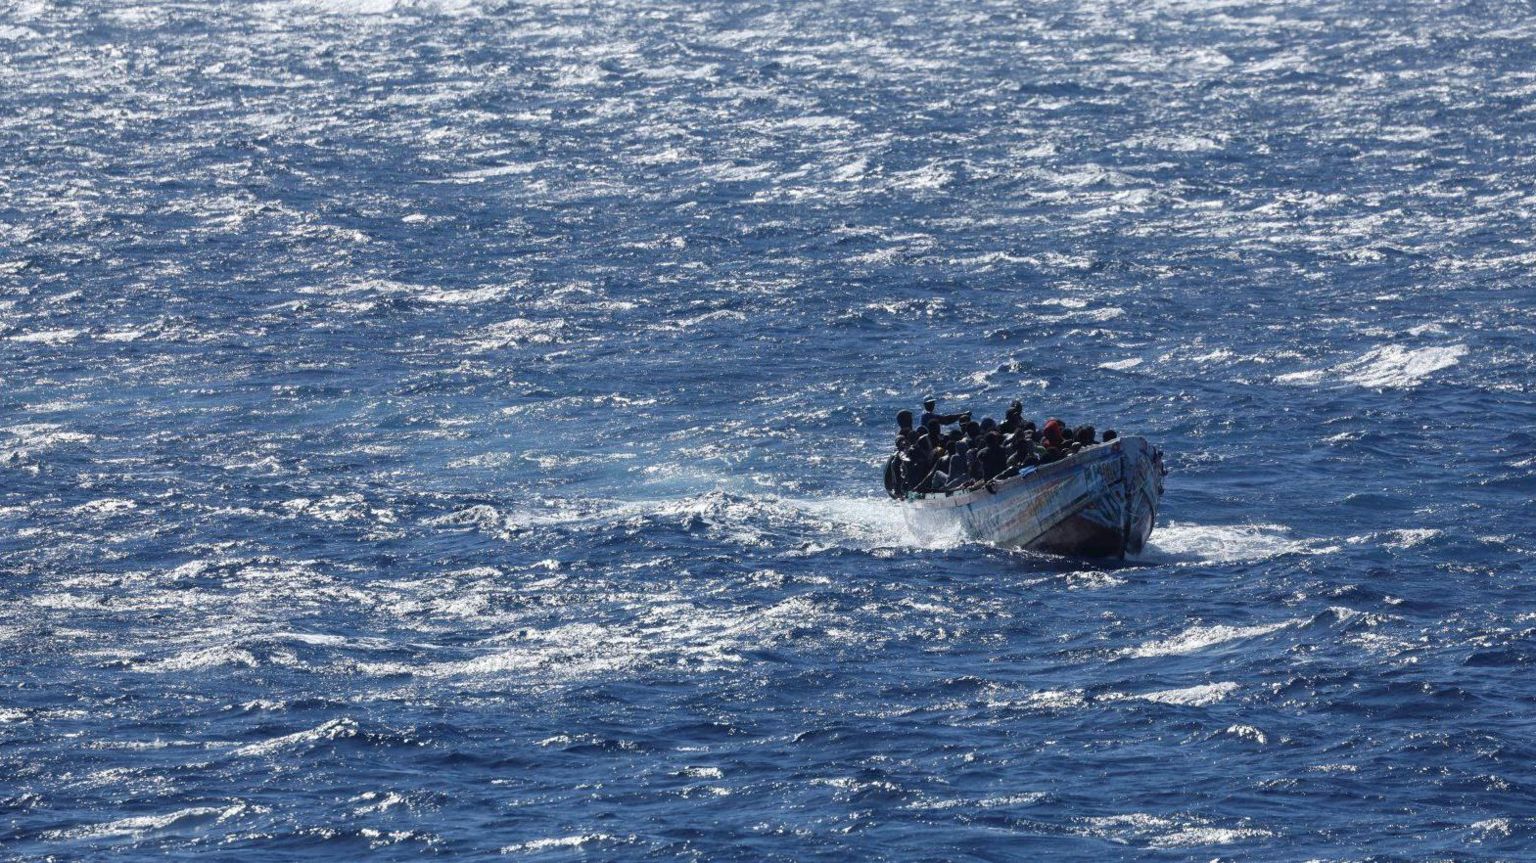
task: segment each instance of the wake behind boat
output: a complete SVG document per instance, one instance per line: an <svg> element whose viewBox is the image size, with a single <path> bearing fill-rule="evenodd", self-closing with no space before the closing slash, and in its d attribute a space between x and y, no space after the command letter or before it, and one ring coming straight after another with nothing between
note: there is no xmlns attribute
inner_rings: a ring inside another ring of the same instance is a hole
<svg viewBox="0 0 1536 863"><path fill-rule="evenodd" d="M1042 430L1023 418L1021 404L1015 400L1001 425L988 418L972 423L970 414L938 415L934 399L928 400L920 423L914 429L909 411L898 414L897 452L886 465L886 490L897 499L908 527L922 539L959 532L970 539L996 545L1073 555L1122 557L1140 552L1153 528L1166 474L1160 450L1141 437L1121 437L1107 430L1100 441L1091 425L1070 429L1058 419L1050 419ZM949 433L941 429L947 424L957 425Z"/></svg>

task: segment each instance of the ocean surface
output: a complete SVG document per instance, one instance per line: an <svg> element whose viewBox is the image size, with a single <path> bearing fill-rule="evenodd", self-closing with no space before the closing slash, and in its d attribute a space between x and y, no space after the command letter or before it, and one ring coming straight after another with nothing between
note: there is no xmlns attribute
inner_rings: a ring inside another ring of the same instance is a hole
<svg viewBox="0 0 1536 863"><path fill-rule="evenodd" d="M1528 2L1173 0L698 2L126 2L20 2L0 13L0 859L926 861L1105 860L1536 860L1536 12ZM1148 551L1124 563L1059 558L910 536L879 480L898 412L927 395L1000 418L1006 405L1147 437L1168 452L1167 494Z"/></svg>

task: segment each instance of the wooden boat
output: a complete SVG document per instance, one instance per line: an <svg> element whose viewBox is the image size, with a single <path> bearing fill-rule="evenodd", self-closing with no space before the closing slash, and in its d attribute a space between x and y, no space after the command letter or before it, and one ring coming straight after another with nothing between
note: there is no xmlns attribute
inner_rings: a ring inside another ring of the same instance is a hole
<svg viewBox="0 0 1536 863"><path fill-rule="evenodd" d="M967 538L1000 546L1084 556L1121 556L1139 553L1152 530L1166 474L1161 451L1140 437L1126 437L1085 449L1069 457L975 489L923 494L909 493L899 503L908 525L919 537L929 538L959 531Z"/></svg>

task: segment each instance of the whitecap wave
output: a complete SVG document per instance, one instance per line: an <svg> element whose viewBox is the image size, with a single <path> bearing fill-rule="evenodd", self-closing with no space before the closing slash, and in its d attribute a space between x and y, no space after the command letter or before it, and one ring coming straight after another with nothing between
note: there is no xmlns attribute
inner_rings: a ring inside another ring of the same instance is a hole
<svg viewBox="0 0 1536 863"><path fill-rule="evenodd" d="M217 645L189 651L158 660L135 664L132 670L145 673L169 673L202 670L224 667L239 667L254 668L260 664L256 656L244 649L227 645Z"/></svg>
<svg viewBox="0 0 1536 863"><path fill-rule="evenodd" d="M355 667L366 674L403 675L429 679L494 678L522 684L581 679L599 675L624 675L661 668L699 673L714 672L741 665L748 651L771 648L783 642L809 636L832 643L866 639L852 619L829 603L805 596L794 596L772 605L728 609L696 603L675 593L664 593L627 606L625 618L539 627L531 624L481 641L477 654L466 658L424 662L364 662Z"/></svg>
<svg viewBox="0 0 1536 863"><path fill-rule="evenodd" d="M87 502L71 508L70 512L79 515L112 515L136 509L138 505L135 501L116 498L104 498Z"/></svg>
<svg viewBox="0 0 1536 863"><path fill-rule="evenodd" d="M1331 367L1306 370L1278 375L1274 379L1277 383L1296 384L1318 384L1331 379L1373 389L1401 389L1413 387L1437 372L1457 365L1469 349L1465 343L1412 349L1397 345L1388 345L1373 349L1360 357Z"/></svg>
<svg viewBox="0 0 1536 863"><path fill-rule="evenodd" d="M1149 642L1122 652L1123 656L1138 658L1187 655L1224 643L1263 636L1289 627L1304 625L1308 620L1298 618L1267 624L1242 627L1225 625L1196 626L1170 637Z"/></svg>
<svg viewBox="0 0 1536 863"><path fill-rule="evenodd" d="M515 318L487 326L478 333L465 341L472 352L488 352L528 344L544 345L560 341L565 327L565 321L561 319L538 321L522 318Z"/></svg>
<svg viewBox="0 0 1536 863"><path fill-rule="evenodd" d="M1155 529L1139 559L1148 562L1173 562L1224 563L1261 560L1287 554L1318 554L1332 552L1335 548L1324 543L1293 538L1285 526L1273 524L1222 525L1204 525L1173 522Z"/></svg>
<svg viewBox="0 0 1536 863"><path fill-rule="evenodd" d="M356 736L359 732L357 721L344 717L327 721L316 727L236 748L232 753L237 756L250 757L270 755L296 745L321 741L343 739Z"/></svg>
<svg viewBox="0 0 1536 863"><path fill-rule="evenodd" d="M66 443L86 443L96 440L93 435L72 431L59 424L49 423L30 423L0 428L0 432L13 439L6 443L32 450L48 449Z"/></svg>
<svg viewBox="0 0 1536 863"><path fill-rule="evenodd" d="M17 342L41 344L55 346L71 342L83 334L84 330L80 329L55 329L29 332L8 336L10 340Z"/></svg>
<svg viewBox="0 0 1536 863"><path fill-rule="evenodd" d="M599 833L591 833L566 836L541 838L502 847L500 853L505 854L528 853L559 850L576 850L593 843L619 841L613 835Z"/></svg>
<svg viewBox="0 0 1536 863"><path fill-rule="evenodd" d="M1187 687L1124 695L1124 698L1140 700L1163 704L1186 706L1206 706L1220 702L1239 689L1239 685L1234 682L1218 682Z"/></svg>
<svg viewBox="0 0 1536 863"><path fill-rule="evenodd" d="M243 803L236 803L227 807L190 807L159 815L134 816L68 830L54 831L44 835L51 839L102 839L116 837L140 838L157 831L164 830L182 822L197 820L204 820L219 823L242 814L248 807Z"/></svg>
<svg viewBox="0 0 1536 863"><path fill-rule="evenodd" d="M1275 835L1269 831L1255 828L1223 828L1203 826L1185 828L1156 838L1149 844L1156 848L1183 848L1200 846L1229 844L1247 839L1264 838Z"/></svg>
<svg viewBox="0 0 1536 863"><path fill-rule="evenodd" d="M260 5L257 9L272 17L279 17L291 11L321 15L370 18L384 16L411 15L428 15L461 16L473 12L479 5L477 0L284 0Z"/></svg>
<svg viewBox="0 0 1536 863"><path fill-rule="evenodd" d="M1241 840L1274 836L1271 831L1251 826L1223 827L1214 826L1205 818L1189 815L1162 816L1136 812L1119 815L1092 817L1085 820L1085 826L1079 831L1085 834L1121 843L1144 842L1152 848L1183 848L1210 845L1229 844Z"/></svg>
<svg viewBox="0 0 1536 863"><path fill-rule="evenodd" d="M1120 360L1103 362L1098 365L1098 368L1115 371L1124 371L1143 364L1143 359L1134 357Z"/></svg>
<svg viewBox="0 0 1536 863"><path fill-rule="evenodd" d="M1262 745L1267 744L1269 739L1267 734L1260 729L1246 724L1232 724L1223 733L1243 740L1247 740Z"/></svg>
<svg viewBox="0 0 1536 863"><path fill-rule="evenodd" d="M1469 349L1464 343L1448 346L1428 347L1415 350L1393 345L1373 350L1358 360L1343 367L1345 380L1365 387L1376 388L1405 388L1417 384L1435 372L1457 365Z"/></svg>

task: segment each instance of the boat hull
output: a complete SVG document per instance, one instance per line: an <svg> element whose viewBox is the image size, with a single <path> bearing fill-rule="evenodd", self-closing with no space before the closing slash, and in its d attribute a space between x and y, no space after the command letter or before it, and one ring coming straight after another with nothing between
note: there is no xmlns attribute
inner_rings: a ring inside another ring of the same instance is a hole
<svg viewBox="0 0 1536 863"><path fill-rule="evenodd" d="M1160 451L1140 437L1130 437L1091 447L1075 455L973 491L908 496L899 504L910 529L924 539L959 532L970 540L1008 547L1082 556L1123 556L1140 552L1154 526L1165 474Z"/></svg>

